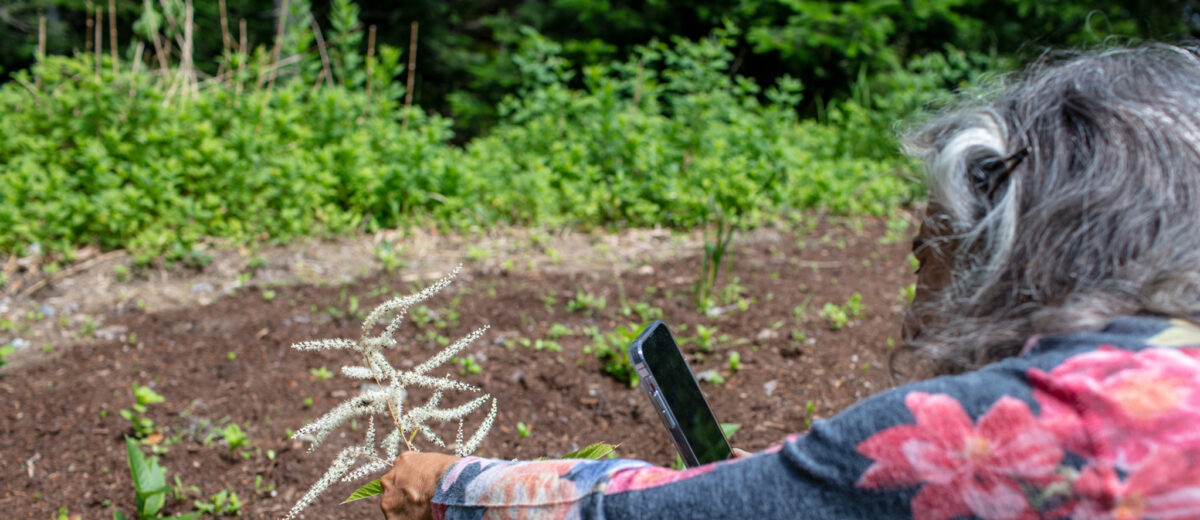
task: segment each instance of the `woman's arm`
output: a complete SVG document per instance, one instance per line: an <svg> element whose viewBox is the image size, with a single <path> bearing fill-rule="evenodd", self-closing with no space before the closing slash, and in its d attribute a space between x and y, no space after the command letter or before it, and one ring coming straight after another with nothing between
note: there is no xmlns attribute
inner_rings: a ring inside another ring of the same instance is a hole
<svg viewBox="0 0 1200 520"><path fill-rule="evenodd" d="M1118 478L1098 470L1104 460L1079 448L1088 444L1062 425L1087 410L1073 408L1078 391L1054 388L1052 383L1097 357L1149 356L1150 354L1084 349L1056 349L1038 362L1015 358L972 373L935 379L887 391L870 398L828 420L815 421L810 432L752 456L677 472L632 460L511 462L473 457L455 460L440 477L425 480L415 497L432 497L428 514L435 518L456 519L511 518L692 518L911 518L934 519L971 518L1064 518L1076 507L1107 508L1116 503L1103 497L1119 494ZM392 474L416 475L422 472L400 464ZM1180 474L1176 480L1185 483L1191 474Z"/></svg>

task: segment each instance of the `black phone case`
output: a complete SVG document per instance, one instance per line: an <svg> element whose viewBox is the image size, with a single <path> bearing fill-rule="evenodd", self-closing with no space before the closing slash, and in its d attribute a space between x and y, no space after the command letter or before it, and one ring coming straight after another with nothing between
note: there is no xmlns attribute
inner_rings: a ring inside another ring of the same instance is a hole
<svg viewBox="0 0 1200 520"><path fill-rule="evenodd" d="M664 327L671 339L671 346L678 351L678 345L664 322L656 319L643 330L630 346L628 352L629 358L640 380L639 385L646 393L671 437L686 467L694 467L702 465L661 392L656 379L646 360L643 350L644 343L659 326ZM694 373L688 365L690 381L699 390L699 385ZM721 437L728 446L728 440L722 430ZM711 409L705 400L704 405L712 416ZM686 357L683 362L686 366Z"/></svg>

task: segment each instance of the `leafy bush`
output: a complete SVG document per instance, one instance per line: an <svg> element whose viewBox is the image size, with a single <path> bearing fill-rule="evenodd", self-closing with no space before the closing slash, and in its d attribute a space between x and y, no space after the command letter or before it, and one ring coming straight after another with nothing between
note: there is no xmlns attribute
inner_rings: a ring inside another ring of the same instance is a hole
<svg viewBox="0 0 1200 520"><path fill-rule="evenodd" d="M205 244L214 240L238 243L433 223L449 228L476 228L508 223L544 225L690 227L708 221L714 212L737 217L737 226L756 225L787 210L819 207L844 212L879 214L918 195L916 185L900 174L910 166L895 155L891 138L869 133L870 144L845 142L844 124L882 125L847 108L827 124L798 119L793 108L804 87L787 78L765 89L746 77L730 76L734 30L728 28L707 39L640 46L629 60L591 66L577 79L557 59L562 47L531 32L527 51L514 58L530 81L502 105L503 122L490 133L459 147L451 145L452 121L397 106L394 89L379 95L392 78L382 73L372 96L353 81L313 88L300 71L270 88L253 87L254 76L212 84L184 96L173 93L171 84L147 73L96 71L90 55L48 58L0 88L0 238L0 252L24 254L34 242L50 253L66 253L85 244L132 249L143 263L158 255L190 265L203 266Z"/></svg>

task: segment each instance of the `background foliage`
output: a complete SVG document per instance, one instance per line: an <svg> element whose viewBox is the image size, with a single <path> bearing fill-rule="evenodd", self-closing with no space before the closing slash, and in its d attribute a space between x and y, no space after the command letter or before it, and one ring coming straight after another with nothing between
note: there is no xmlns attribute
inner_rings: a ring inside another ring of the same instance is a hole
<svg viewBox="0 0 1200 520"><path fill-rule="evenodd" d="M1091 44L1115 36L1174 38L1196 33L1190 3L1167 1L1150 8L1126 1L943 0L824 2L798 0L648 1L589 0L462 2L420 0L403 3L291 0L281 21L274 1L227 0L224 17L219 3L154 0L116 2L117 60L110 58L108 4L74 0L25 0L0 6L0 64L6 76L0 95L0 253L41 251L65 260L80 245L132 248L144 261L165 253L168 260L187 260L206 241L249 243L306 235L420 225L465 229L512 223L558 226L694 226L725 218L742 227L811 207L851 213L883 213L920 195L894 142L895 122L950 100L952 90L1005 70L1049 47ZM413 107L405 108L404 71L412 20L420 23ZM46 57L37 58L38 25L45 21ZM101 39L88 22L101 9ZM195 35L184 31L190 8ZM377 27L371 46L368 26Z"/></svg>

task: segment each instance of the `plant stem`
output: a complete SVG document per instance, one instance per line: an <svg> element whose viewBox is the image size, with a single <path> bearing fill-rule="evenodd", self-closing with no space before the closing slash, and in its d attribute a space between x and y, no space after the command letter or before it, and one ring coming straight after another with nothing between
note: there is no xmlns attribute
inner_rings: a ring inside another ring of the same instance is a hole
<svg viewBox="0 0 1200 520"><path fill-rule="evenodd" d="M389 413L393 420L393 424L400 432L400 437L404 442L408 451L413 451L412 445L405 434L398 417L395 412L390 399L385 397L385 401L388 407ZM383 387L378 375L378 370L375 364L371 361L370 357L364 354L364 360L366 364L371 370L372 375L378 386L382 389Z"/></svg>

